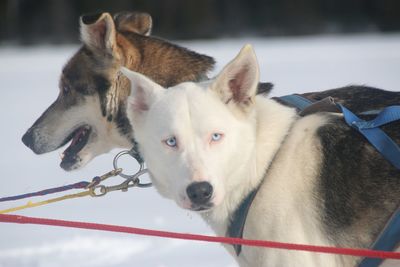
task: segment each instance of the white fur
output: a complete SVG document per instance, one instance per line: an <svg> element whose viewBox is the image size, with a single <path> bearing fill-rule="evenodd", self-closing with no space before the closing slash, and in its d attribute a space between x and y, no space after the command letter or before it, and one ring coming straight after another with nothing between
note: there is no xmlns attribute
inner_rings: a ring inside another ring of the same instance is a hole
<svg viewBox="0 0 400 267"><path fill-rule="evenodd" d="M279 150L257 195L253 202L245 225L244 236L251 239L256 239L303 244L333 246L325 236L320 225L319 203L313 194L314 190L315 178L318 174L320 164L320 144L314 137L315 131L326 122L323 116L312 115L297 121ZM344 265L341 258L333 255L270 249L258 249L243 247L243 257L239 257L240 266L353 266L351 265ZM266 141L269 136L264 136Z"/></svg>
<svg viewBox="0 0 400 267"><path fill-rule="evenodd" d="M294 111L262 96L255 96L258 79L258 68L254 52L250 46L245 46L240 53L221 73L215 80L203 83L184 83L166 90L142 75L123 69L123 73L131 80L132 94L128 101L128 116L135 128L135 136L150 171L155 186L163 196L175 200L178 205L184 208L191 208L191 203L186 194L186 188L191 182L206 181L212 184L214 191L212 200L213 208L201 214L218 235L225 235L230 217L244 197L264 180L249 212L244 231L244 238L260 239L320 245L330 245L329 241L323 236L317 215L317 200L313 198L313 184L318 171L319 155L319 144L314 137L316 129L325 122L323 117L315 115L298 120ZM236 258L241 266L338 266L342 262L335 256L278 250L243 247L242 253ZM178 145L175 149L168 146L163 141L170 137L176 137ZM210 142L211 133L221 133L225 136L219 142ZM231 246L225 247L236 257ZM230 82L233 78L240 83Z"/></svg>

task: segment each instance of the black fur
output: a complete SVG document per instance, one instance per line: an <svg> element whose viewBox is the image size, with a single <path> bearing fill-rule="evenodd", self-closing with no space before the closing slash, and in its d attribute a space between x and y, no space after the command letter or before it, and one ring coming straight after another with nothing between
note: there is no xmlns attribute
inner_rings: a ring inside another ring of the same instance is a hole
<svg viewBox="0 0 400 267"><path fill-rule="evenodd" d="M107 116L107 93L111 85L111 83L102 75L98 74L94 74L93 77L94 88L96 88L99 95L101 108L102 114L103 116ZM112 116L110 114L111 118L109 117L107 118L109 121L112 120Z"/></svg>
<svg viewBox="0 0 400 267"><path fill-rule="evenodd" d="M358 85L353 85L340 88L317 92L305 93L300 95L305 97L314 101L318 101L330 96L330 97L334 98L335 102L342 104L354 112L359 113L364 111L376 109L380 109L386 106L395 105L400 105L400 93L398 92L387 91L371 87Z"/></svg>
<svg viewBox="0 0 400 267"><path fill-rule="evenodd" d="M273 88L273 84L271 83L265 82L267 83L261 82L258 84L257 93L258 94L263 94L267 95L271 92Z"/></svg>
<svg viewBox="0 0 400 267"><path fill-rule="evenodd" d="M338 246L368 247L375 239L389 218L400 203L400 171L389 162L359 133L347 125L342 118L330 115L326 115L331 117L329 123L317 130L320 139L323 158L321 168L318 198L324 211L322 218L328 235ZM381 127L396 143L400 144L400 122L395 122ZM375 105L371 103L371 107L379 107L386 104L378 101ZM356 103L352 108L357 109ZM364 106L359 108L364 110Z"/></svg>
<svg viewBox="0 0 400 267"><path fill-rule="evenodd" d="M128 118L127 119L126 110L126 105L122 102L121 101L118 110L117 115L115 119L117 126L121 134L127 136L131 136L132 132L132 127Z"/></svg>
<svg viewBox="0 0 400 267"><path fill-rule="evenodd" d="M92 14L85 14L81 16L81 19L83 23L87 25L95 23L100 17L103 13L94 13Z"/></svg>

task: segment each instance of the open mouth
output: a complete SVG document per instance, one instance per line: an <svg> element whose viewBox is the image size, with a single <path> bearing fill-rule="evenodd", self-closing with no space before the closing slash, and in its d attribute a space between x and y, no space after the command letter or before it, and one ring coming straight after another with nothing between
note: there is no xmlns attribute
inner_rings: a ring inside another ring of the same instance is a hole
<svg viewBox="0 0 400 267"><path fill-rule="evenodd" d="M62 160L60 166L65 170L71 170L76 163L79 159L77 155L85 146L87 144L92 130L90 126L85 125L78 128L67 137L64 141L61 146L66 145L70 140L71 142L65 151L61 155Z"/></svg>

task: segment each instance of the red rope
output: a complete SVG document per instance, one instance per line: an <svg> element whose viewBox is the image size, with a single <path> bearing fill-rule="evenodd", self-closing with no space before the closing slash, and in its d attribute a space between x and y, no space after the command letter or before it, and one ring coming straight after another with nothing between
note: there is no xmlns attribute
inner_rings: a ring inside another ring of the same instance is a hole
<svg viewBox="0 0 400 267"><path fill-rule="evenodd" d="M287 243L268 241L243 239L237 238L221 237L191 234L161 231L130 227L93 223L71 221L50 219L29 217L16 215L10 215L0 214L0 222L26 224L46 225L96 230L125 233L150 236L179 239L203 241L209 242L231 244L236 244L261 247L281 249L294 250L313 252L346 255L374 258L389 259L396 259L400 260L400 253L396 252L390 252L365 249L342 248Z"/></svg>

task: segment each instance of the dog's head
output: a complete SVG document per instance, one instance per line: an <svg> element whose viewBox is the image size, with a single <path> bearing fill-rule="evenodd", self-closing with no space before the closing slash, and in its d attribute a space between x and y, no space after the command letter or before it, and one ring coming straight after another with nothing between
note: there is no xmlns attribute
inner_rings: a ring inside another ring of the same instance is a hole
<svg viewBox="0 0 400 267"><path fill-rule="evenodd" d="M254 100L257 89L259 73L256 57L251 46L245 46L234 60L226 66L214 80L201 83L186 82L166 90L162 87L143 75L125 69L121 70L131 81L132 89L127 106L128 117L133 124L137 126L134 134L151 174L155 186L162 195L175 200L181 207L197 211L209 210L223 203L226 195L231 195L240 185L240 179L235 178L235 174L251 156L255 143L255 115Z"/></svg>
<svg viewBox="0 0 400 267"><path fill-rule="evenodd" d="M63 68L59 84L59 95L55 102L51 105L31 127L22 138L23 142L37 154L46 153L57 149L70 142L69 146L62 155L61 167L66 170L76 169L84 165L98 155L117 147L130 148L132 143L132 128L126 116L126 100L130 92L129 80L120 75L119 69L123 66L150 76L156 81L165 86L169 86L183 81L200 79L211 69L214 63L212 58L201 55L159 39L148 36L151 32L152 22L150 15L136 12L117 13L113 18L109 13L82 16L80 20L82 46ZM198 64L189 64L194 62Z"/></svg>

